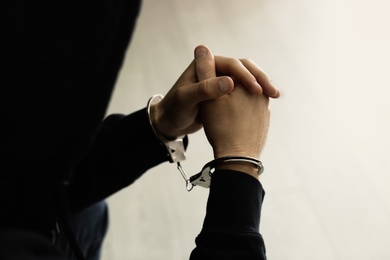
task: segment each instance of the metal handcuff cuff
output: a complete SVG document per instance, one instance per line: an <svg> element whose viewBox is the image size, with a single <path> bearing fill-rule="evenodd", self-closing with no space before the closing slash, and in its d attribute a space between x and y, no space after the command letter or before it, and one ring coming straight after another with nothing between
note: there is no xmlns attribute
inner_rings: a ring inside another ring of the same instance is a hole
<svg viewBox="0 0 390 260"><path fill-rule="evenodd" d="M187 191L191 191L194 186L199 186L203 187L208 188L210 187L211 177L214 172L217 165L222 163L235 162L240 162L252 164L256 168L259 175L263 174L264 168L262 162L256 159L251 157L237 156L231 156L218 158L207 163L204 166L200 172L188 178L180 162L186 159L184 145L183 140L185 136L181 136L174 140L168 140L157 133L153 126L151 115L151 106L161 101L164 97L163 95L159 94L151 97L148 102L147 107L147 111L150 125L154 133L157 138L167 151L170 163L177 163L177 168L185 181Z"/></svg>

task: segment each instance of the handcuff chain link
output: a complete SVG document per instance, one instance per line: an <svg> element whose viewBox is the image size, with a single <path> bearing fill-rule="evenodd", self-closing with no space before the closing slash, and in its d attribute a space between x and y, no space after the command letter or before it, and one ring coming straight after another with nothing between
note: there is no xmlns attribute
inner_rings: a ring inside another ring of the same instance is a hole
<svg viewBox="0 0 390 260"><path fill-rule="evenodd" d="M181 162L177 162L177 167L182 176L185 181L186 185L186 188L188 192L192 190L194 186L187 177L187 176L183 168L180 163Z"/></svg>

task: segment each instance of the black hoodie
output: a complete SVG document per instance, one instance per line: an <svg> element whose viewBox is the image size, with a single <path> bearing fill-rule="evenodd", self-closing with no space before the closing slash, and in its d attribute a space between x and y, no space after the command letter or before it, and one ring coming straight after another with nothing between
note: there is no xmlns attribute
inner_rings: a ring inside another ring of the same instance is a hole
<svg viewBox="0 0 390 260"><path fill-rule="evenodd" d="M78 211L100 200L129 185L149 169L168 159L165 151L154 136L147 117L146 108L127 115L111 115L104 119L108 103L140 10L140 1L124 0L63 0L13 1L9 0L3 5L6 9L1 60L3 74L1 117L2 125L1 143L0 202L0 259L62 259L60 254L50 242L51 232L57 222L63 218L64 211ZM196 241L197 245L190 259L265 259L264 243L259 232L260 209L264 193L259 182L246 174L232 171L223 171L214 173L204 226Z"/></svg>

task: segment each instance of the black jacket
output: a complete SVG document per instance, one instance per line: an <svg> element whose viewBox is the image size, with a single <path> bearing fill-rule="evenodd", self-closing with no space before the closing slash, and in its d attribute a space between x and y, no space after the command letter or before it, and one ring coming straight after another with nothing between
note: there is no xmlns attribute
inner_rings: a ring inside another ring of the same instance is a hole
<svg viewBox="0 0 390 260"><path fill-rule="evenodd" d="M7 11L2 48L3 78L7 85L2 87L2 99L1 116L3 133L1 137L0 208L0 259L62 259L60 255L50 242L50 234L56 222L61 218L64 197L71 211L77 211L108 196L132 183L149 169L167 160L166 152L156 139L150 127L145 108L129 115L112 115L103 120L104 115L133 30L140 7L140 1L120 0L97 0L83 1L75 0L9 1L4 5ZM215 172L208 204L208 211L203 229L196 241L197 246L192 255L192 259L264 259L264 244L258 231L261 205L263 194L261 186L254 178L238 172Z"/></svg>

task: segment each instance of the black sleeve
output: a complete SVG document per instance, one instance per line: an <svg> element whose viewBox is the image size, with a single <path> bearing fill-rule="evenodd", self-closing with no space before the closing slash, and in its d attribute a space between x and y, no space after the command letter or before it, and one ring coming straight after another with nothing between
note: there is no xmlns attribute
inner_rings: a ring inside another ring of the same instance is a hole
<svg viewBox="0 0 390 260"><path fill-rule="evenodd" d="M163 162L169 160L165 149L159 142L155 136L148 119L146 109L142 109L127 116L117 114L111 115L104 120L93 143L93 145L83 161L75 168L73 180L70 189L70 202L76 209L100 200L129 185L142 175L147 170ZM87 187L88 192L85 192Z"/></svg>
<svg viewBox="0 0 390 260"><path fill-rule="evenodd" d="M259 232L260 216L262 203L264 195L264 191L259 181L249 175L234 171L223 170L214 172L211 184L207 207L207 211L202 230L196 240L196 247L193 251L190 258L192 260L220 259L229 260L246 260L255 259L257 260L266 259L265 247L263 239Z"/></svg>

